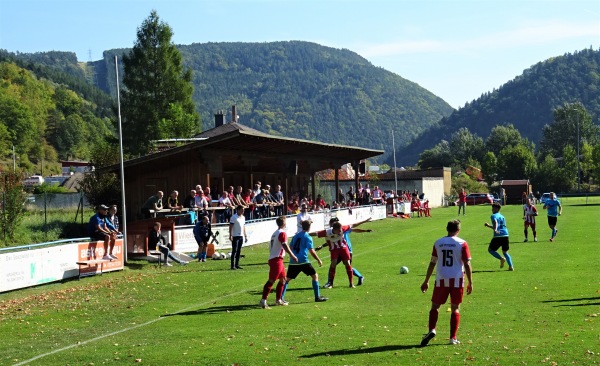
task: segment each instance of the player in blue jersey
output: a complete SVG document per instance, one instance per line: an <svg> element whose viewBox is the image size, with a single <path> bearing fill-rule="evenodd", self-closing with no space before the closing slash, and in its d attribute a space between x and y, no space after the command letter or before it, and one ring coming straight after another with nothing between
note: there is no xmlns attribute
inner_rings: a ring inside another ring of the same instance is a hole
<svg viewBox="0 0 600 366"><path fill-rule="evenodd" d="M498 202L492 203L492 211L491 220L492 224L484 223L484 226L492 229L494 233L488 249L488 251L491 255L500 260L500 268L504 267L505 262L507 262L509 266L508 271L514 271L512 259L508 252L509 250L509 233L506 224L506 220L503 215L499 213L501 206ZM501 256L497 251L501 246L504 257Z"/></svg>
<svg viewBox="0 0 600 366"><path fill-rule="evenodd" d="M552 231L551 238L548 240L553 242L558 230L556 229L557 219L562 213L562 207L560 202L556 196L554 192L550 192L550 198L546 200L544 204L543 209L547 209L548 223L549 226Z"/></svg>
<svg viewBox="0 0 600 366"><path fill-rule="evenodd" d="M320 296L320 289L318 279L318 275L309 260L308 253L318 262L320 268L322 265L322 261L314 250L313 241L309 234L311 223L310 221L302 221L301 223L302 231L294 235L290 243L290 248L296 257L295 261L293 257L290 260L287 272L286 280L281 299L284 301L285 294L290 281L296 278L299 273L301 272L312 278L312 286L315 297L315 302L323 302L328 300L327 298Z"/></svg>

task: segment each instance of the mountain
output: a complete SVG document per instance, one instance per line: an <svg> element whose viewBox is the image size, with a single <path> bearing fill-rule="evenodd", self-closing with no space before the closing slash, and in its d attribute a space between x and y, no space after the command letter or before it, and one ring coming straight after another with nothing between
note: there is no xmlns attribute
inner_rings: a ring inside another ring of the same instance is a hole
<svg viewBox="0 0 600 366"><path fill-rule="evenodd" d="M396 155L398 165L412 165L416 164L422 151L431 148L442 140L449 141L452 133L463 127L485 139L494 126L512 123L518 129L522 136L537 144L542 137L542 127L553 122L553 110L565 103L581 102L590 114L595 124L599 124L600 108L600 50L587 49L573 53L548 59L534 65L512 80L455 111L448 117L443 118L436 124L422 134L406 147L397 149Z"/></svg>
<svg viewBox="0 0 600 366"><path fill-rule="evenodd" d="M206 43L177 46L182 54L185 67L193 70L194 100L202 119L202 130L214 127L214 114L220 110L229 111L232 105L236 105L240 123L258 130L275 135L386 150L391 151L390 130L403 131L395 141L398 146L404 146L421 133L452 112L453 108L441 99L418 85L384 69L374 66L368 61L352 51L331 48L308 42L293 41L262 43ZM93 63L97 85L113 94L115 89L114 55L120 56L128 50L119 49L104 51L104 59Z"/></svg>

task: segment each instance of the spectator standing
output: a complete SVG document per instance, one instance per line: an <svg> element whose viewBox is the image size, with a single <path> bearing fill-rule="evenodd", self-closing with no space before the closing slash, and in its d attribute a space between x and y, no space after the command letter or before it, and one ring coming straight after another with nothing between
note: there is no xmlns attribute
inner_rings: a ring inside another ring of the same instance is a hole
<svg viewBox="0 0 600 366"><path fill-rule="evenodd" d="M196 241L198 246L197 257L199 262L206 262L207 250L208 241L213 234L208 216L203 216L201 220L198 220L194 227L193 231L194 237Z"/></svg>
<svg viewBox="0 0 600 366"><path fill-rule="evenodd" d="M285 204L283 192L281 190L281 185L275 185L275 190L272 195L273 195L275 203L275 215L278 216L284 215L284 210Z"/></svg>
<svg viewBox="0 0 600 366"><path fill-rule="evenodd" d="M219 223L223 223L228 222L232 215L232 208L234 207L227 192L223 191L219 200L219 207L224 208L224 209L219 210L219 214L217 216L217 220Z"/></svg>
<svg viewBox="0 0 600 366"><path fill-rule="evenodd" d="M172 212L181 211L182 207L179 203L178 200L178 191L174 190L170 195L170 196L167 202L167 208L171 210Z"/></svg>
<svg viewBox="0 0 600 366"><path fill-rule="evenodd" d="M466 189L462 188L460 194L459 192L458 209L458 215L460 215L461 209L462 207L463 215L463 216L466 215L466 204L467 206L466 197L467 195L465 190Z"/></svg>
<svg viewBox="0 0 600 366"><path fill-rule="evenodd" d="M421 290L424 294L429 289L429 280L437 264L435 284L431 300L432 304L429 314L428 327L429 331L422 339L421 346L426 346L436 335L436 326L439 314L439 309L441 305L446 303L449 295L451 300L450 329L450 345L460 344L456 337L460 321L460 315L459 308L463 298L464 284L464 274L468 279L467 294L472 294L472 272L470 251L466 241L458 237L460 230L460 221L452 219L447 225L448 235L439 239L434 243L431 260L428 267L424 281L421 286Z"/></svg>
<svg viewBox="0 0 600 366"><path fill-rule="evenodd" d="M232 216L230 220L229 231L229 239L232 243L231 264L231 269L234 270L243 268L239 266L241 251L242 246L245 240L247 243L247 237L245 225L244 207L239 204L236 208L236 213Z"/></svg>
<svg viewBox="0 0 600 366"><path fill-rule="evenodd" d="M163 206L162 199L164 195L162 191L158 191L156 194L148 198L142 207L142 215L146 218L154 217L157 211L162 210Z"/></svg>
<svg viewBox="0 0 600 366"><path fill-rule="evenodd" d="M312 225L312 218L309 212L308 211L308 207L306 203L302 203L300 207L300 211L297 216L297 233L301 232L302 230L302 221L309 221Z"/></svg>

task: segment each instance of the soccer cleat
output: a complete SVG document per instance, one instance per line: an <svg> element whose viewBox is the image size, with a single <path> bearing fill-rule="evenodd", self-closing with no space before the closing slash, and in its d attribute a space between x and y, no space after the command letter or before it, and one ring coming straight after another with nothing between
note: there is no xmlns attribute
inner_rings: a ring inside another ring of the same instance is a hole
<svg viewBox="0 0 600 366"><path fill-rule="evenodd" d="M315 302L324 302L328 300L328 298L321 296L315 298Z"/></svg>
<svg viewBox="0 0 600 366"><path fill-rule="evenodd" d="M503 258L501 259L500 260L500 268L503 268L505 264L506 260L507 259Z"/></svg>
<svg viewBox="0 0 600 366"><path fill-rule="evenodd" d="M449 344L452 345L457 345L461 343L460 341L454 338L452 338L449 340Z"/></svg>
<svg viewBox="0 0 600 366"><path fill-rule="evenodd" d="M282 299L280 299L276 301L275 305L280 306L288 306L289 304L288 302Z"/></svg>
<svg viewBox="0 0 600 366"><path fill-rule="evenodd" d="M552 242L555 240L552 238L550 238L549 241Z"/></svg>
<svg viewBox="0 0 600 366"><path fill-rule="evenodd" d="M231 267L231 270L235 270L238 268L235 267Z"/></svg>
<svg viewBox="0 0 600 366"><path fill-rule="evenodd" d="M329 282L327 282L323 287L323 288L328 289L332 288L333 286L333 284Z"/></svg>
<svg viewBox="0 0 600 366"><path fill-rule="evenodd" d="M528 238L526 238L525 237L524 242L528 242Z"/></svg>
<svg viewBox="0 0 600 366"><path fill-rule="evenodd" d="M534 237L534 242L537 242L538 241L537 237Z"/></svg>
<svg viewBox="0 0 600 366"><path fill-rule="evenodd" d="M364 276L360 277L359 278L357 284L357 286L361 286L364 282Z"/></svg>
<svg viewBox="0 0 600 366"><path fill-rule="evenodd" d="M168 267L172 267L172 264L168 262L164 263L163 265Z"/></svg>
<svg viewBox="0 0 600 366"><path fill-rule="evenodd" d="M432 339L436 336L436 332L435 329L433 329L423 336L421 343L420 342L421 347L427 346L430 340Z"/></svg>
<svg viewBox="0 0 600 366"><path fill-rule="evenodd" d="M508 271L514 271L514 267L510 267L509 266Z"/></svg>
<svg viewBox="0 0 600 366"><path fill-rule="evenodd" d="M234 267L239 270L244 269L242 267L238 266Z"/></svg>
<svg viewBox="0 0 600 366"><path fill-rule="evenodd" d="M349 288L355 288L356 286L352 283L350 283L349 286Z"/></svg>
<svg viewBox="0 0 600 366"><path fill-rule="evenodd" d="M201 261L202 262L206 262L206 258L202 258Z"/></svg>
<svg viewBox="0 0 600 366"><path fill-rule="evenodd" d="M270 307L268 305L266 300L265 299L261 299L259 303L259 306L264 309L270 309Z"/></svg>
<svg viewBox="0 0 600 366"><path fill-rule="evenodd" d="M187 265L189 263L186 261L180 261L180 263L179 264L183 266L183 265Z"/></svg>
<svg viewBox="0 0 600 366"><path fill-rule="evenodd" d="M103 256L102 259L102 260L106 260L111 261L114 259L107 254Z"/></svg>

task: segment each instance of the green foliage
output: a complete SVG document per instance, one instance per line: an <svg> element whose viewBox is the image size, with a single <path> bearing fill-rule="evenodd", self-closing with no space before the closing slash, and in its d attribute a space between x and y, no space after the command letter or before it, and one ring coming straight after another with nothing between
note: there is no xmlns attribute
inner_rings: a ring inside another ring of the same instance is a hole
<svg viewBox="0 0 600 366"><path fill-rule="evenodd" d="M141 155L150 151L150 141L167 138L183 138L190 137L199 132L199 118L192 97L193 91L191 70L183 70L181 53L171 41L172 31L168 24L160 21L156 11L152 11L150 15L138 29L136 42L132 50L123 57L124 73L122 95L122 125L125 132L123 145L127 152L134 155Z"/></svg>
<svg viewBox="0 0 600 366"><path fill-rule="evenodd" d="M600 144L597 144L593 146L592 153L592 161L590 171L590 175L592 179L593 179L595 184L600 184Z"/></svg>
<svg viewBox="0 0 600 366"><path fill-rule="evenodd" d="M478 99L466 104L415 139L408 146L400 148L398 154L398 164L402 165L411 164L418 160L418 155L423 151L436 145L441 139L445 139L460 128L465 127L474 134L487 138L494 127L512 124L524 138L537 144L541 141L543 127L553 120L553 113L558 106L578 101L583 105L591 116L600 116L600 89L598 83L600 72L600 50L586 49L574 53L556 57L537 63L512 80L507 82L499 88L483 94ZM563 137L569 141L575 135L571 134ZM596 117L594 124L599 124ZM493 152L498 154L501 149ZM557 152L563 152L560 147Z"/></svg>
<svg viewBox="0 0 600 366"><path fill-rule="evenodd" d="M485 193L489 192L488 186L484 183L478 181L472 178L464 172L460 174L452 177L452 182L451 187L452 194L457 197L463 187L469 193Z"/></svg>
<svg viewBox="0 0 600 366"><path fill-rule="evenodd" d="M2 233L3 242L6 244L13 241L15 237L15 232L21 221L22 221L25 210L24 205L25 199L22 182L23 178L22 174L11 172L0 172L0 191L2 195L0 218L0 229Z"/></svg>
<svg viewBox="0 0 600 366"><path fill-rule="evenodd" d="M83 178L80 182L80 189L84 194L92 209L101 204L115 204L120 205L121 201L121 187L119 178L116 174L104 171L102 168L119 162L118 148L108 143L103 143L95 146L92 152L92 158L89 164L95 167L94 171L88 174L85 174Z"/></svg>
<svg viewBox="0 0 600 366"><path fill-rule="evenodd" d="M499 179L527 179L531 178L537 169L536 160L532 149L523 144L519 144L519 145L506 147L499 153L497 167Z"/></svg>
<svg viewBox="0 0 600 366"><path fill-rule="evenodd" d="M583 141L592 144L600 143L600 126L595 125L592 121L592 117L587 111L584 105L580 103L566 104L554 111L554 121L549 125L544 126L543 131L543 137L540 143L540 154L544 156L549 154L555 156L561 156L563 150L565 146L572 146L576 147L579 142L580 146ZM577 139L579 134L579 141Z"/></svg>
<svg viewBox="0 0 600 366"><path fill-rule="evenodd" d="M66 193L70 191L64 187L62 187L56 184L51 184L46 182L42 184L35 187L34 186L33 192L34 194L51 193Z"/></svg>
<svg viewBox="0 0 600 366"><path fill-rule="evenodd" d="M481 166L483 175L485 180L489 187L491 187L498 177L497 170L498 172L498 161L494 153L488 150L483 157Z"/></svg>
<svg viewBox="0 0 600 366"><path fill-rule="evenodd" d="M421 155L419 162L419 167L424 168L446 166L453 166L463 170L469 165L479 165L484 153L484 144L482 139L476 135L471 134L467 128L462 128L452 134L450 142L443 140L431 149L424 151Z"/></svg>

